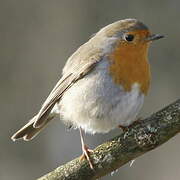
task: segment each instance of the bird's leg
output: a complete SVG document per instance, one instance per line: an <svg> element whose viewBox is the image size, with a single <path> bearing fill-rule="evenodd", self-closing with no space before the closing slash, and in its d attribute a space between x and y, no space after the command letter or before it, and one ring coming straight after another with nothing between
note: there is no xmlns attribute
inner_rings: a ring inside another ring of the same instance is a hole
<svg viewBox="0 0 180 180"><path fill-rule="evenodd" d="M93 150L89 149L88 148L85 144L84 141L83 137L84 138L83 132L81 128L79 128L81 141L82 149L83 154L82 155L80 158L80 160L83 160L84 158L87 159L87 160L89 163L91 169L94 169L92 162L90 158L89 154L93 152Z"/></svg>
<svg viewBox="0 0 180 180"><path fill-rule="evenodd" d="M138 119L133 122L133 123L128 126L123 126L119 125L118 127L122 129L124 131L128 131L126 130L134 125L142 123L140 122L141 120L141 118L138 118Z"/></svg>

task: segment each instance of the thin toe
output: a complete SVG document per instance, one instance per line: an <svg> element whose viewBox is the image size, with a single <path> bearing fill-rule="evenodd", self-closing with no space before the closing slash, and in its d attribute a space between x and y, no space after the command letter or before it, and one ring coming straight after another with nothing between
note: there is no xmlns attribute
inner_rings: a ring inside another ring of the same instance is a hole
<svg viewBox="0 0 180 180"><path fill-rule="evenodd" d="M90 168L94 170L93 163L92 165L92 160L90 158L90 153L93 153L93 150L89 149L88 148L86 145L81 149L83 150L83 154L81 155L80 160L81 161L85 159L87 160L90 166Z"/></svg>

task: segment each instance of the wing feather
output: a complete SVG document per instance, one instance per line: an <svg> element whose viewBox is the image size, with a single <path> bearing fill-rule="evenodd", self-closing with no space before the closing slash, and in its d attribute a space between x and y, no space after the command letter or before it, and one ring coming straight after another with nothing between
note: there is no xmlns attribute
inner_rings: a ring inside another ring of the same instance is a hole
<svg viewBox="0 0 180 180"><path fill-rule="evenodd" d="M42 107L36 117L36 119L33 125L34 128L39 128L45 124L48 116L54 106L60 99L66 90L70 88L75 82L83 77L93 69L97 62L98 61L91 61L91 62L84 65L84 66L74 73L71 73L61 79L57 84L48 97L42 106Z"/></svg>

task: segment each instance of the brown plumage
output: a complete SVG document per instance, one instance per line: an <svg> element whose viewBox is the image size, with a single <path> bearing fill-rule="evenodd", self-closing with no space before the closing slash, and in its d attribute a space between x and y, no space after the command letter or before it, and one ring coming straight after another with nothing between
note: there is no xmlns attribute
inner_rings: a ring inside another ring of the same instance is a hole
<svg viewBox="0 0 180 180"><path fill-rule="evenodd" d="M120 41L115 49L109 56L110 62L111 60L110 72L112 76L115 83L118 84L122 85L126 91L130 91L132 87L133 84L136 83L140 84L140 88L143 93L147 94L149 88L151 75L150 74L150 68L149 63L147 58L148 48L149 44L141 40L151 34L148 30L137 30L139 31L129 32L129 34L134 34L136 38L133 43L129 44L125 42Z"/></svg>

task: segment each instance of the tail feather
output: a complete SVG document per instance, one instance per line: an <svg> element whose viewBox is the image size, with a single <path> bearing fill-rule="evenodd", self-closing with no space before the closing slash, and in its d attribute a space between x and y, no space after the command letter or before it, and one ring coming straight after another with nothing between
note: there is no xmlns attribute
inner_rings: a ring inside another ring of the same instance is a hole
<svg viewBox="0 0 180 180"><path fill-rule="evenodd" d="M28 141L32 139L37 135L38 135L41 130L52 120L54 116L49 116L46 121L41 127L37 128L36 128L33 126L37 118L36 117L35 115L29 122L18 131L10 138L14 141L15 141L19 139L23 139L22 138L26 141Z"/></svg>

